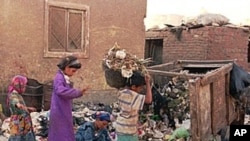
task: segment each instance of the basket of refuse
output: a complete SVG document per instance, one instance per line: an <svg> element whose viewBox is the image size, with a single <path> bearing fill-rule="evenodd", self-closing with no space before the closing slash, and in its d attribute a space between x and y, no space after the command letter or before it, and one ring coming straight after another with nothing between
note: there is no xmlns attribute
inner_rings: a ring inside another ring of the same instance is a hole
<svg viewBox="0 0 250 141"><path fill-rule="evenodd" d="M143 75L147 73L147 68L146 70L145 64L151 60L149 59L145 59L147 60L137 58L136 56L129 53L124 49L121 49L116 42L115 44L108 52L103 60L102 65L105 75L106 83L111 87L119 89L125 86L125 85L128 80L133 74L135 72L139 72Z"/></svg>

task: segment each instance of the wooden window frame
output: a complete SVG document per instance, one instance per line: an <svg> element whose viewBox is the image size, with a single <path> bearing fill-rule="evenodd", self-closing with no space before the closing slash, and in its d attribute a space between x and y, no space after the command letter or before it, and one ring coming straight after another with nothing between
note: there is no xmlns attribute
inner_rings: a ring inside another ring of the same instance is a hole
<svg viewBox="0 0 250 141"><path fill-rule="evenodd" d="M45 8L45 28L44 41L45 39L44 57L55 57L60 58L69 55L74 55L80 58L88 58L89 56L89 13L90 9L89 6L80 4L70 3L64 2L50 1L46 1ZM82 32L84 32L84 37L83 35L82 39L84 43L82 46L83 50L79 51L71 52L66 52L50 51L49 48L49 10L50 6L51 6L68 9L71 10L79 10L84 11L83 13L85 18L83 20L83 24L82 22L83 27Z"/></svg>

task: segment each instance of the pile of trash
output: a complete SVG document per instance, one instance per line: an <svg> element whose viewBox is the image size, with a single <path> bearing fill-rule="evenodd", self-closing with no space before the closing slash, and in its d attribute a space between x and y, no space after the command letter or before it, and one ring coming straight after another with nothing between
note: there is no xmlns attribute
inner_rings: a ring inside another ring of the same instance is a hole
<svg viewBox="0 0 250 141"><path fill-rule="evenodd" d="M39 141L46 141L47 139L48 133L49 117L49 111L43 111L41 112L32 112L31 115L33 126L34 132L36 136L36 140ZM1 126L1 135L8 139L10 136L10 130L9 125L10 121L10 117L6 117L6 118L3 122Z"/></svg>
<svg viewBox="0 0 250 141"><path fill-rule="evenodd" d="M178 119L179 124L180 123L184 120L190 119L190 106L189 91L188 89L189 85L188 80L177 76L173 77L162 76L162 79L164 79L164 82L154 82L154 85L152 91L153 92L154 114L160 115L160 116L164 117L164 113L171 120L169 121L173 121L173 119Z"/></svg>
<svg viewBox="0 0 250 141"><path fill-rule="evenodd" d="M124 49L120 48L120 47L116 42L115 45L110 49L109 50L105 56L102 63L105 74L106 81L109 86L119 89L119 88L124 87L125 83L127 78L130 78L133 74L133 72L138 71L143 75L147 73L147 70L144 64L150 61L150 59L140 59L136 57L137 56L131 54Z"/></svg>
<svg viewBox="0 0 250 141"><path fill-rule="evenodd" d="M190 125L190 119L186 120L180 124L178 124L177 123L175 128L170 127L166 121L169 119L161 120L160 118L156 118L160 116L158 115L154 115L153 110L149 110L146 112L140 112L138 127L140 128L138 129L139 139L142 141L148 140L157 141L163 140L166 141L174 141L181 138L184 139L188 139L190 136L190 131L189 133ZM102 111L109 112L112 116L112 121L108 127L109 134L112 140L112 141L116 141L117 140L117 136L115 131L115 120L120 111L119 105L117 101L109 105L106 105L102 103L92 103L88 102L90 103L75 103L74 107L74 112L73 112L75 124L76 128L86 121L94 121L91 117L92 114L98 111ZM178 122L178 119L174 119Z"/></svg>
<svg viewBox="0 0 250 141"><path fill-rule="evenodd" d="M146 113L142 112L140 114L140 123L138 124L139 128L138 131L140 140L151 140L156 141L165 140L165 141L169 140L174 141L179 138L187 139L190 135L189 131L190 125L190 121L188 120L184 123L177 125L175 129L165 124L167 123L158 118L157 119L158 115L153 114L151 110ZM74 104L74 108L72 112L73 116L73 120L75 132L85 121L94 121L91 115L98 111L102 111L109 112L112 116L112 122L108 125L108 129L110 137L111 137L112 141L116 141L117 137L115 127L115 120L120 111L119 104L115 102L109 105L106 105L102 103L90 103L92 102L85 103L79 102ZM42 111L40 112L35 112L31 113L32 120L33 122L34 132L36 136L36 141L47 141L48 133L49 117L50 111ZM6 137L6 140L9 136L9 122L10 118L6 118L3 122L1 129L2 136ZM179 132L177 133L174 132Z"/></svg>

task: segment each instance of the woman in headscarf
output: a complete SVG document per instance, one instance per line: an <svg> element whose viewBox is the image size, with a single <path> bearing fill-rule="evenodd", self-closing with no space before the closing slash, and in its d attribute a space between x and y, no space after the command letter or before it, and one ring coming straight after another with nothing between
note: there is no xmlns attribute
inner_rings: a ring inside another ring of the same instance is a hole
<svg viewBox="0 0 250 141"><path fill-rule="evenodd" d="M81 125L77 131L75 136L76 140L77 141L111 141L111 139L109 136L109 134L107 128L106 128L111 120L111 117L109 113L103 112L96 112L98 113L94 113L92 116L95 120L94 122L88 121Z"/></svg>
<svg viewBox="0 0 250 141"><path fill-rule="evenodd" d="M71 77L75 74L77 70L81 68L81 64L75 56L68 56L64 58L63 58L58 65L57 65L59 69L57 72L53 81L53 89L51 101L49 124L49 128L48 141L75 141L74 132L73 120L72 113L72 100L75 98L81 97L82 95L87 94L85 92L90 88L85 86L82 90L73 88L69 79Z"/></svg>
<svg viewBox="0 0 250 141"><path fill-rule="evenodd" d="M22 95L25 91L27 81L26 77L19 75L15 75L17 76L14 76L9 86L8 91L7 103L10 109L11 114L9 128L10 126L10 134L9 141L35 141L35 137L32 126L32 122L30 114L30 112L36 111L36 109L32 107L27 107L23 98Z"/></svg>

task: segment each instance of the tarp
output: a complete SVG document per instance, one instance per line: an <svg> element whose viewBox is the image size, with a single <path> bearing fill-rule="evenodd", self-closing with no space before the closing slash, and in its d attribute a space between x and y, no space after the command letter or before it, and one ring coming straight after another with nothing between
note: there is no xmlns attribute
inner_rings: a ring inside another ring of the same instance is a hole
<svg viewBox="0 0 250 141"><path fill-rule="evenodd" d="M245 70L241 67L234 63L233 65L233 69L231 70L230 77L230 94L235 98L239 99L239 97L244 90L244 89L250 85L250 74Z"/></svg>

